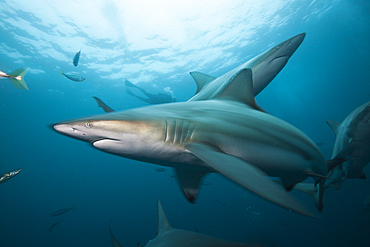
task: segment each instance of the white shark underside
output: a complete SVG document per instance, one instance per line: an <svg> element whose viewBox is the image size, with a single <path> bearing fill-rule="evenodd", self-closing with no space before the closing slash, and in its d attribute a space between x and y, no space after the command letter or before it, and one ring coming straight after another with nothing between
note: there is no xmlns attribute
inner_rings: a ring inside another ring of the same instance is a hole
<svg viewBox="0 0 370 247"><path fill-rule="evenodd" d="M253 246L247 244L235 242L219 239L199 233L190 231L172 228L168 222L167 218L164 212L161 204L158 199L158 225L156 237L148 242L144 247L248 247ZM122 247L113 234L110 226L111 237L112 243L112 247ZM143 245L138 244L137 247L141 247Z"/></svg>
<svg viewBox="0 0 370 247"><path fill-rule="evenodd" d="M316 214L299 203L280 187L270 180L266 176L280 177L285 188L289 190L297 183L303 181L309 176L313 176L317 181L327 173L326 165L323 157L316 145L305 135L295 127L275 117L260 111L254 100L254 88L252 70L241 66L217 78L208 81L197 78L198 92L194 97L187 102L175 103L151 106L82 119L55 124L54 129L63 134L84 141L92 143L94 147L109 153L136 160L167 166L174 167L184 193L191 203L197 197L202 176L210 172L219 172L253 192L283 207L305 215L314 216ZM264 64L264 57L256 64Z"/></svg>

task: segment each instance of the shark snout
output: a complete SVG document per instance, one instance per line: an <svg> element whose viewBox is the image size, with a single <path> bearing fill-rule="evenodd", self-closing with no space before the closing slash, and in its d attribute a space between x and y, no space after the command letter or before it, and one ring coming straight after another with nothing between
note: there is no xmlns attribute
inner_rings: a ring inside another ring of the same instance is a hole
<svg viewBox="0 0 370 247"><path fill-rule="evenodd" d="M82 129L77 127L69 124L54 124L56 125L52 125L52 129L53 129L59 133L67 136L75 138L81 140L89 142L93 141L95 140L91 140L91 136L89 136L86 132L81 130Z"/></svg>

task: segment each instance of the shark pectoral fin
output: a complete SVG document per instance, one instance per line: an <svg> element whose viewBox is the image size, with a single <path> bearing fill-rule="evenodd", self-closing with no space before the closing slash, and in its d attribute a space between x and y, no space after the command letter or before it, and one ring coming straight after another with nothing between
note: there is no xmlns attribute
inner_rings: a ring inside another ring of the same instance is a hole
<svg viewBox="0 0 370 247"><path fill-rule="evenodd" d="M162 232L165 231L172 229L172 228L169 223L165 214L162 206L160 200L157 200L158 210L158 226L156 234L157 235Z"/></svg>
<svg viewBox="0 0 370 247"><path fill-rule="evenodd" d="M175 169L180 186L181 186L184 193L189 202L193 203L197 196L199 192L199 185L201 178L208 172L201 172L197 171L178 168L175 168Z"/></svg>
<svg viewBox="0 0 370 247"><path fill-rule="evenodd" d="M269 179L265 173L251 164L237 157L226 154L210 146L199 143L191 143L185 146L187 149L214 169L251 191L264 198L280 206L306 216L317 217L317 213L311 210L307 209L275 183L270 179Z"/></svg>

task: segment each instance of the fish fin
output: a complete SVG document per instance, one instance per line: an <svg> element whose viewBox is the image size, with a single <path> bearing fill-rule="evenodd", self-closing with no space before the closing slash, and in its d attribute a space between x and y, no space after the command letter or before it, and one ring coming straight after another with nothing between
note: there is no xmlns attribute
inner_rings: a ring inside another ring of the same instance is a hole
<svg viewBox="0 0 370 247"><path fill-rule="evenodd" d="M342 163L346 161L344 158L334 158L336 159L328 160L326 161L327 169L327 171L328 173L337 166L342 164Z"/></svg>
<svg viewBox="0 0 370 247"><path fill-rule="evenodd" d="M326 121L329 126L333 131L335 135L336 136L337 136L339 127L340 127L341 123L337 122L333 120L328 120Z"/></svg>
<svg viewBox="0 0 370 247"><path fill-rule="evenodd" d="M255 102L253 87L252 74L252 69L242 69L229 78L229 80L225 88L224 87L217 98L222 99L229 99L243 103L244 103L256 109L257 108Z"/></svg>
<svg viewBox="0 0 370 247"><path fill-rule="evenodd" d="M158 210L158 226L156 234L157 235L165 231L172 229L172 228L169 223L165 214L162 206L160 200L157 200Z"/></svg>
<svg viewBox="0 0 370 247"><path fill-rule="evenodd" d="M111 238L112 247L123 247L118 241L115 237L112 232L111 226L112 222L112 217L110 220L109 227Z"/></svg>
<svg viewBox="0 0 370 247"><path fill-rule="evenodd" d="M63 74L63 70L62 69L61 73L58 74L58 76L62 75Z"/></svg>
<svg viewBox="0 0 370 247"><path fill-rule="evenodd" d="M300 214L312 217L317 217L317 213L311 210L307 209L302 205L298 201L270 179L267 176L264 172L253 165L235 156L229 155L209 145L198 143L189 143L185 147L197 157L205 162L212 168L239 184L263 198L268 200L284 208L291 210Z"/></svg>
<svg viewBox="0 0 370 247"><path fill-rule="evenodd" d="M175 169L179 183L186 197L190 203L194 203L194 201L197 197L199 192L199 185L201 178L208 172L200 172L191 170L176 168Z"/></svg>
<svg viewBox="0 0 370 247"><path fill-rule="evenodd" d="M107 105L101 100L98 98L94 96L93 97L98 104L98 107L100 107L107 113L111 112L115 112L115 110L114 110Z"/></svg>
<svg viewBox="0 0 370 247"><path fill-rule="evenodd" d="M312 196L314 200L316 205L319 205L319 191L318 187L311 183L298 183L292 188L295 190L297 190L303 192Z"/></svg>
<svg viewBox="0 0 370 247"><path fill-rule="evenodd" d="M359 178L362 179L366 179L366 175L363 170L362 170Z"/></svg>
<svg viewBox="0 0 370 247"><path fill-rule="evenodd" d="M24 79L24 77L28 71L30 69L28 68L24 69L20 68L21 69L18 69L10 75L16 78L9 78L11 82L15 88L25 90L29 90L29 89Z"/></svg>
<svg viewBox="0 0 370 247"><path fill-rule="evenodd" d="M281 179L281 183L285 189L289 192L292 190L297 183L297 181L292 181L294 180L289 179L289 177L282 177Z"/></svg>
<svg viewBox="0 0 370 247"><path fill-rule="evenodd" d="M128 87L133 87L138 88L138 86L137 86L126 79L125 80L125 85Z"/></svg>
<svg viewBox="0 0 370 247"><path fill-rule="evenodd" d="M190 72L190 74L193 78L195 81L197 85L197 89L195 94L196 94L204 87L212 81L216 79L216 77L210 76L206 74L199 72L193 71L195 72Z"/></svg>

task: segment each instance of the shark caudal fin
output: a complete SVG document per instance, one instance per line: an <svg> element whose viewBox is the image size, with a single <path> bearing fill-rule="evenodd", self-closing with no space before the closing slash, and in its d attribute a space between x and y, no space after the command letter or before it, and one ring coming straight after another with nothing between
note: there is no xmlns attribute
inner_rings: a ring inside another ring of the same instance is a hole
<svg viewBox="0 0 370 247"><path fill-rule="evenodd" d="M30 90L29 89L24 79L24 77L28 71L29 68L23 69L24 68L20 68L13 72L11 75L14 78L9 78L11 82L17 89L28 90Z"/></svg>

